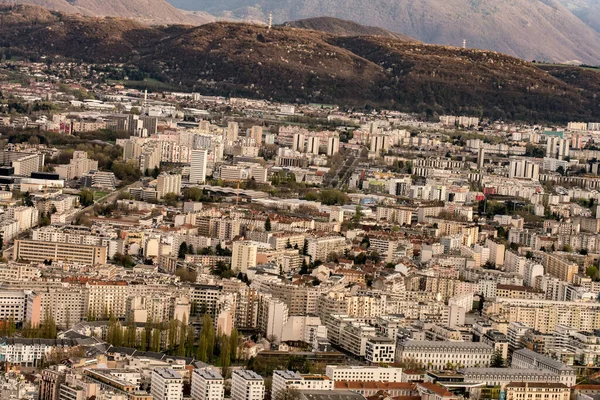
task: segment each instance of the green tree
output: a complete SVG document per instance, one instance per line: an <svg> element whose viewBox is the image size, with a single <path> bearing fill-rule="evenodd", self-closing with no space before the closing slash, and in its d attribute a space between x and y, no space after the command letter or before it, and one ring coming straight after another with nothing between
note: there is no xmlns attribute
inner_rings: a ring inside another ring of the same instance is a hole
<svg viewBox="0 0 600 400"><path fill-rule="evenodd" d="M592 280L596 281L600 280L600 275L599 271L597 267L593 265L590 266L586 268L586 275L592 279Z"/></svg>
<svg viewBox="0 0 600 400"><path fill-rule="evenodd" d="M231 363L231 358L230 345L229 338L223 334L220 347L220 353L219 358L220 356L221 371L223 378L227 379L229 372L229 367Z"/></svg>
<svg viewBox="0 0 600 400"><path fill-rule="evenodd" d="M266 232L270 232L272 228L271 225L271 221L269 217L268 216L265 222L264 227L264 228Z"/></svg>
<svg viewBox="0 0 600 400"><path fill-rule="evenodd" d="M234 328L232 331L230 337L229 335L230 343L231 361L236 362L238 358L239 339L239 335L238 330Z"/></svg>
<svg viewBox="0 0 600 400"><path fill-rule="evenodd" d="M182 242L179 247L178 253L178 257L181 259L184 259L186 254L187 254L187 244L186 242Z"/></svg>
<svg viewBox="0 0 600 400"><path fill-rule="evenodd" d="M163 200L167 206L173 207L177 205L178 199L178 198L177 194L173 193L166 193L163 198Z"/></svg>
<svg viewBox="0 0 600 400"><path fill-rule="evenodd" d="M79 194L81 206L82 205L85 207L89 206L94 204L94 195L92 191L88 189L83 189Z"/></svg>
<svg viewBox="0 0 600 400"><path fill-rule="evenodd" d="M160 170L158 166L155 166L155 167L152 172L152 177L155 179L159 176L160 172Z"/></svg>
<svg viewBox="0 0 600 400"><path fill-rule="evenodd" d="M491 367L496 368L503 368L505 365L505 361L503 357L501 352L497 350L498 351L495 351L492 357L490 364Z"/></svg>

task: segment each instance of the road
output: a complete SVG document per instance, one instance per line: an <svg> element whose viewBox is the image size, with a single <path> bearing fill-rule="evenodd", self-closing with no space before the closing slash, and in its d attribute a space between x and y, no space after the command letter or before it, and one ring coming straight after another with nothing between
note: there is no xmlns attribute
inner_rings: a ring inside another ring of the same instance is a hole
<svg viewBox="0 0 600 400"><path fill-rule="evenodd" d="M95 206L113 202L118 199L119 194L127 191L131 188L140 187L142 184L142 182L138 181L129 185L110 193L99 199L95 203L91 205L81 209L67 218L67 224L73 223L76 219L82 215L86 214L87 212L92 211Z"/></svg>

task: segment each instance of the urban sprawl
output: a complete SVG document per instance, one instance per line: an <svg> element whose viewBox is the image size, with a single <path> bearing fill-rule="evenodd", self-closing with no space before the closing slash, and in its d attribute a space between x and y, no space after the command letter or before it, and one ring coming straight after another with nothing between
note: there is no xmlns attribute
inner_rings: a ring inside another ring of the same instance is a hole
<svg viewBox="0 0 600 400"><path fill-rule="evenodd" d="M3 61L0 71L0 400L38 399L43 400L420 400L587 400L600 399L600 121L532 125L468 116L423 116L383 110L358 110L323 104L285 104L268 101L132 88L126 79L111 82L103 71L124 71L125 66Z"/></svg>

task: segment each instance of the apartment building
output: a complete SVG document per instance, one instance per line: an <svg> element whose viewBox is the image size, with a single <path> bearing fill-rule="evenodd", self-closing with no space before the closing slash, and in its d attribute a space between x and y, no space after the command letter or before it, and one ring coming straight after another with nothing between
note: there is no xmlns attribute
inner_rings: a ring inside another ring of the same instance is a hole
<svg viewBox="0 0 600 400"><path fill-rule="evenodd" d="M49 242L30 240L15 240L13 255L13 260L23 260L33 262L56 261L64 261L89 265L107 264L107 248L103 246L98 246L77 244L54 242Z"/></svg>
<svg viewBox="0 0 600 400"><path fill-rule="evenodd" d="M327 365L325 374L334 382L341 381L348 381L352 382L363 381L387 382L392 383L402 382L402 368L390 367L368 366L335 365Z"/></svg>
<svg viewBox="0 0 600 400"><path fill-rule="evenodd" d="M493 347L481 342L448 342L426 341L406 341L398 343L396 351L396 357L397 361L402 361L411 360L419 363L428 369L445 369L449 364L462 367L489 367L494 351Z"/></svg>
<svg viewBox="0 0 600 400"><path fill-rule="evenodd" d="M347 247L345 238L340 236L328 236L324 237L310 237L306 239L307 253L313 262L319 260L323 262L327 260L327 256L332 253L343 254Z"/></svg>
<svg viewBox="0 0 600 400"><path fill-rule="evenodd" d="M191 394L192 400L222 400L224 397L224 379L218 371L210 369L197 369L192 372Z"/></svg>
<svg viewBox="0 0 600 400"><path fill-rule="evenodd" d="M250 370L237 370L232 372L231 396L232 400L264 400L265 391L264 378Z"/></svg>
<svg viewBox="0 0 600 400"><path fill-rule="evenodd" d="M12 318L17 323L22 323L28 320L34 327L40 324L40 297L33 292L27 291L0 290L0 321L8 321Z"/></svg>
<svg viewBox="0 0 600 400"><path fill-rule="evenodd" d="M151 390L150 392L154 400L183 400L183 378L179 373L169 368L157 368L153 370L151 380Z"/></svg>
<svg viewBox="0 0 600 400"><path fill-rule="evenodd" d="M365 355L365 360L372 364L379 364L383 363L388 364L392 364L395 360L395 356L396 344L394 339L386 337L372 337L366 340Z"/></svg>
<svg viewBox="0 0 600 400"><path fill-rule="evenodd" d="M464 377L464 383L483 384L492 387L498 386L503 390L510 382L535 382L556 383L560 383L560 376L552 372L534 368L530 369L522 368L488 368L465 368L460 371Z"/></svg>
<svg viewBox="0 0 600 400"><path fill-rule="evenodd" d="M519 400L526 399L547 400L570 400L571 391L569 387L561 383L529 382L513 382L505 386L506 396L506 400Z"/></svg>
<svg viewBox="0 0 600 400"><path fill-rule="evenodd" d="M553 276L558 278L563 281L569 282L573 282L573 277L577 274L579 269L578 265L557 255L550 253L545 253L545 272Z"/></svg>
<svg viewBox="0 0 600 400"><path fill-rule="evenodd" d="M42 339L20 338L4 338L0 346L0 362L6 362L30 367L37 366L52 352L59 352L77 346L77 341L70 339Z"/></svg>
<svg viewBox="0 0 600 400"><path fill-rule="evenodd" d="M92 170L98 170L98 161L94 160L88 158L87 152L83 151L74 151L73 156L69 164L59 165L55 167L55 172L58 173L61 179L70 180L80 177Z"/></svg>
<svg viewBox="0 0 600 400"><path fill-rule="evenodd" d="M334 390L333 381L324 375L301 374L287 370L277 370L273 372L272 388L271 399L277 399L280 393L288 389L303 390L316 390L323 391Z"/></svg>
<svg viewBox="0 0 600 400"><path fill-rule="evenodd" d="M523 349L513 352L511 366L513 368L539 369L551 372L560 376L560 383L566 385L566 387L573 387L576 383L576 373L575 369L561 362L544 355L534 352L528 349Z"/></svg>
<svg viewBox="0 0 600 400"><path fill-rule="evenodd" d="M161 173L157 178L157 189L158 199L163 199L166 193L172 193L177 195L181 195L181 184L182 176L179 174L173 174Z"/></svg>
<svg viewBox="0 0 600 400"><path fill-rule="evenodd" d="M236 241L233 245L232 257L231 266L232 270L239 272L246 273L249 271L247 270L256 266L257 252L258 248L257 244L250 241Z"/></svg>

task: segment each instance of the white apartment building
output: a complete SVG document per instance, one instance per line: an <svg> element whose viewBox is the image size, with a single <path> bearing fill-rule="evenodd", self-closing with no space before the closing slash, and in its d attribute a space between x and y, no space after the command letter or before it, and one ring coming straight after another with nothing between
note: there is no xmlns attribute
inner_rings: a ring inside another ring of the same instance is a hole
<svg viewBox="0 0 600 400"><path fill-rule="evenodd" d="M154 400L179 400L183 399L183 378L179 373L169 368L157 368L153 370L151 380L151 394Z"/></svg>
<svg viewBox="0 0 600 400"><path fill-rule="evenodd" d="M303 390L334 390L333 381L324 375L307 375L299 374L295 372L287 370L277 370L273 372L272 389L271 399L277 399L278 394L288 389Z"/></svg>
<svg viewBox="0 0 600 400"><path fill-rule="evenodd" d="M388 364L392 364L395 360L395 353L396 345L394 339L385 337L374 337L367 339L365 351L365 360L373 364L379 364L383 363Z"/></svg>
<svg viewBox="0 0 600 400"><path fill-rule="evenodd" d="M224 380L220 373L215 370L209 369L194 369L192 376L191 391L192 400L222 400L224 397Z"/></svg>
<svg viewBox="0 0 600 400"><path fill-rule="evenodd" d="M244 273L247 273L248 269L256 266L256 263L258 246L254 243L250 241L238 241L233 243L232 260L231 266L232 270L237 271Z"/></svg>
<svg viewBox="0 0 600 400"><path fill-rule="evenodd" d="M411 360L419 363L428 369L444 369L449 364L462 367L489 367L494 351L493 347L481 342L449 342L427 341L414 341L410 340L398 344L396 352L396 357L397 361L404 361Z"/></svg>
<svg viewBox="0 0 600 400"><path fill-rule="evenodd" d="M181 182L182 178L180 174L169 174L163 173L158 176L157 181L157 189L158 199L164 198L165 194L169 193L173 193L177 195L181 195Z"/></svg>
<svg viewBox="0 0 600 400"><path fill-rule="evenodd" d="M192 153L191 158L190 173L189 182L193 184L201 184L205 183L206 179L207 170L208 154L208 150L202 149L204 150L193 150Z"/></svg>
<svg viewBox="0 0 600 400"><path fill-rule="evenodd" d="M0 345L0 362L5 362L28 366L36 366L55 349L67 349L78 344L69 339L41 339L19 338L5 338Z"/></svg>
<svg viewBox="0 0 600 400"><path fill-rule="evenodd" d="M312 262L319 260L326 261L328 255L332 253L342 254L346 248L346 238L339 236L329 236L325 237L311 237L307 238L307 253L311 258Z"/></svg>
<svg viewBox="0 0 600 400"><path fill-rule="evenodd" d="M463 374L465 383L470 383L483 384L491 387L500 386L502 391L505 386L511 382L534 382L559 383L560 379L559 375L548 371L538 369L504 368L465 368L460 371Z"/></svg>
<svg viewBox="0 0 600 400"><path fill-rule="evenodd" d="M328 365L326 368L326 375L333 381L349 381L353 382L360 381L371 381L395 383L402 382L402 368L371 366L332 365Z"/></svg>
<svg viewBox="0 0 600 400"><path fill-rule="evenodd" d="M306 151L308 154L318 155L319 154L319 150L320 142L319 137L315 136L312 136L308 138L308 139Z"/></svg>
<svg viewBox="0 0 600 400"><path fill-rule="evenodd" d="M232 377L231 396L232 400L264 400L265 391L264 378L250 370L237 370L232 372Z"/></svg>
<svg viewBox="0 0 600 400"><path fill-rule="evenodd" d="M339 136L335 135L334 136L330 136L327 141L327 156L332 156L338 153L339 152L340 142Z"/></svg>

